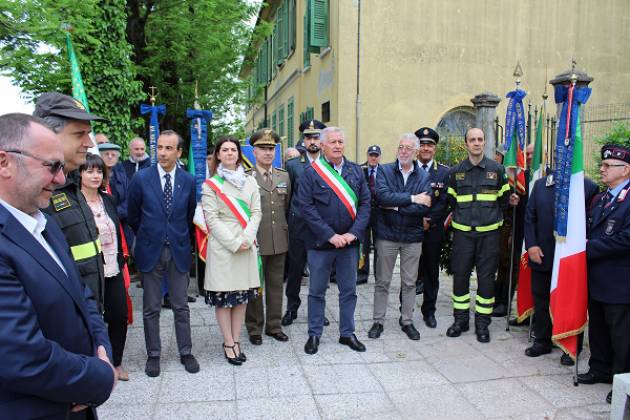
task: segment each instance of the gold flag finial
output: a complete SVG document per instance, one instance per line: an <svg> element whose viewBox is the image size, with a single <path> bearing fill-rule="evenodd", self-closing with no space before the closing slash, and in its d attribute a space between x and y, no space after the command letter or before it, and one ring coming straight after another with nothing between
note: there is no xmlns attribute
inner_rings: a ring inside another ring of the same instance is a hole
<svg viewBox="0 0 630 420"><path fill-rule="evenodd" d="M156 96L157 96L156 92L156 88L155 86L151 86L149 87L150 93L150 101L152 106L154 106L156 101Z"/></svg>
<svg viewBox="0 0 630 420"><path fill-rule="evenodd" d="M516 79L515 80L517 87L520 85L521 81L521 77L523 76L523 71L520 62L520 60L518 60L516 66L514 70L513 75Z"/></svg>

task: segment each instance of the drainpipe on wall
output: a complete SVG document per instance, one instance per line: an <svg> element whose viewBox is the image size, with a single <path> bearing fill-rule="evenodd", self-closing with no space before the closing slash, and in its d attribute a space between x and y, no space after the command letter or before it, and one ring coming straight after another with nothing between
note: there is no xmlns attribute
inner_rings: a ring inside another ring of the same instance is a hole
<svg viewBox="0 0 630 420"><path fill-rule="evenodd" d="M359 162L360 151L359 150L360 128L360 111L361 107L360 92L360 69L361 33L361 0L355 0L357 5L358 14L357 23L357 53L356 76L356 91L355 114L355 128L356 132L355 141L355 162Z"/></svg>

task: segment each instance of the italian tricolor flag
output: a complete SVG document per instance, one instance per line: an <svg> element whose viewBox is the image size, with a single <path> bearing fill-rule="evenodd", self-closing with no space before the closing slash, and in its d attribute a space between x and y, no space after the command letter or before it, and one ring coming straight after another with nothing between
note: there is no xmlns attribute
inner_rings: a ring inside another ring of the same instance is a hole
<svg viewBox="0 0 630 420"><path fill-rule="evenodd" d="M584 184L583 146L580 122L578 116L573 152L569 193L567 236L563 238L556 238L555 254L554 259L550 292L550 312L553 324L552 340L575 360L577 351L577 335L584 330L587 319L587 281L586 258L586 224Z"/></svg>
<svg viewBox="0 0 630 420"><path fill-rule="evenodd" d="M521 322L529 316L533 310L533 299L531 287L531 268L529 265L529 258L527 250L523 241L520 259L517 290L517 314L518 322ZM529 194L531 195L535 182L543 176L542 171L542 156L544 125L545 118L542 110L538 122L536 129L536 136L533 155L530 169Z"/></svg>

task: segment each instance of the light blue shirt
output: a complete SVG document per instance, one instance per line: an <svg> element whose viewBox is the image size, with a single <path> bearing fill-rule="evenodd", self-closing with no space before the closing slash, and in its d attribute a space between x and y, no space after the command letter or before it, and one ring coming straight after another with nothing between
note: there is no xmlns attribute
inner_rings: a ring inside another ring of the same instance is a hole
<svg viewBox="0 0 630 420"><path fill-rule="evenodd" d="M612 196L612 198L610 202L613 202L617 197L621 191L628 183L628 181L624 182L626 183L621 183L611 190L612 189L608 189L608 191Z"/></svg>

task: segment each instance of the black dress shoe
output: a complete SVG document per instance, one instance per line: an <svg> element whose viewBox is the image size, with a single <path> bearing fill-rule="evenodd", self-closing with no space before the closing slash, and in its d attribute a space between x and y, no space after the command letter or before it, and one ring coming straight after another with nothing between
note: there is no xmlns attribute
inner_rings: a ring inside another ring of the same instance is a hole
<svg viewBox="0 0 630 420"><path fill-rule="evenodd" d="M585 384L590 384L603 383L612 384L612 377L600 375L589 371L589 372L577 375L578 383Z"/></svg>
<svg viewBox="0 0 630 420"><path fill-rule="evenodd" d="M339 343L345 345L349 347L353 350L359 352L364 352L367 348L357 339L355 334L350 335L352 336L346 337L340 337L339 339Z"/></svg>
<svg viewBox="0 0 630 420"><path fill-rule="evenodd" d="M315 336L309 336L309 337L304 347L304 350L306 354L312 355L316 353L317 353L318 349L319 341L319 337Z"/></svg>
<svg viewBox="0 0 630 420"><path fill-rule="evenodd" d="M566 353L563 353L560 360L561 365L568 366L574 366L575 364L574 360Z"/></svg>
<svg viewBox="0 0 630 420"><path fill-rule="evenodd" d="M423 317L424 322L427 327L432 328L436 328L437 326L437 322L435 316L432 314L431 314Z"/></svg>
<svg viewBox="0 0 630 420"><path fill-rule="evenodd" d="M241 351L241 349L240 342L236 342L236 341L234 342L235 348L238 352L238 354L237 358L242 362L248 361L247 360L247 358L244 352Z"/></svg>
<svg viewBox="0 0 630 420"><path fill-rule="evenodd" d="M278 341L285 342L289 340L289 338L286 334L281 331L273 333L266 333L264 334L273 338Z"/></svg>
<svg viewBox="0 0 630 420"><path fill-rule="evenodd" d="M324 317L324 321L323 325L325 326L329 326L330 324L330 323L327 317Z"/></svg>
<svg viewBox="0 0 630 420"><path fill-rule="evenodd" d="M249 338L250 343L254 345L262 345L262 339L261 335L250 335Z"/></svg>
<svg viewBox="0 0 630 420"><path fill-rule="evenodd" d="M409 339L414 340L420 340L420 334L414 326L413 324L409 324L402 327L402 331L407 335Z"/></svg>
<svg viewBox="0 0 630 420"><path fill-rule="evenodd" d="M193 303L196 302L196 298L191 296L187 296L187 300L189 303Z"/></svg>
<svg viewBox="0 0 630 420"><path fill-rule="evenodd" d="M525 355L529 357L538 357L542 355L551 353L552 349L551 346L547 346L543 344L537 343L533 343L535 344L530 347L525 349Z"/></svg>
<svg viewBox="0 0 630 420"><path fill-rule="evenodd" d="M357 277L357 285L366 284L368 281L368 277L366 276L364 277Z"/></svg>
<svg viewBox="0 0 630 420"><path fill-rule="evenodd" d="M415 293L416 295L420 295L424 293L424 284L422 280L420 280L416 282L415 289Z"/></svg>
<svg viewBox="0 0 630 420"><path fill-rule="evenodd" d="M242 365L243 361L241 360L237 354L236 346L236 342L234 345L230 346L223 344L224 352L225 357L230 364L238 366ZM226 350L227 349L231 349L231 351L234 355L233 357L229 356Z"/></svg>
<svg viewBox="0 0 630 420"><path fill-rule="evenodd" d="M148 357L145 367L145 372L147 376L152 377L156 377L160 375L160 358L158 357Z"/></svg>
<svg viewBox="0 0 630 420"><path fill-rule="evenodd" d="M613 403L612 402L612 395L613 391L612 390L607 394L606 398L606 402L609 404Z"/></svg>
<svg viewBox="0 0 630 420"><path fill-rule="evenodd" d="M368 333L368 337L374 339L379 338L381 334L383 331L383 325L377 322L375 322L370 329Z"/></svg>
<svg viewBox="0 0 630 420"><path fill-rule="evenodd" d="M449 337L459 337L463 331L464 332L465 332L469 330L469 326L468 322L461 322L455 321L447 330L446 335Z"/></svg>
<svg viewBox="0 0 630 420"><path fill-rule="evenodd" d="M188 373L196 373L200 371L200 367L194 356L192 354L188 354L180 357L180 362L184 365L185 369Z"/></svg>
<svg viewBox="0 0 630 420"><path fill-rule="evenodd" d="M284 315L281 320L281 324L282 326L286 326L291 325L296 318L297 318L297 312L291 311L287 311Z"/></svg>

